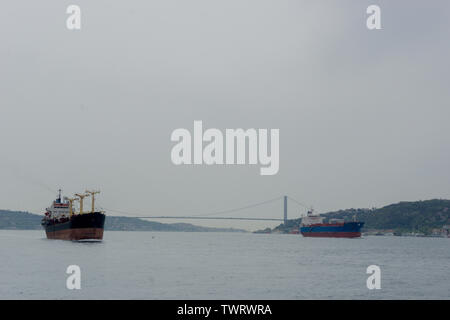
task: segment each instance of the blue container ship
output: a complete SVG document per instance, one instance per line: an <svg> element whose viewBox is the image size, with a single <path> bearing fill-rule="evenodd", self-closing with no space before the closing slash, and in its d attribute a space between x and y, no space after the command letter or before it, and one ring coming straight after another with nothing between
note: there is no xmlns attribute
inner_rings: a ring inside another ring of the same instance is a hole
<svg viewBox="0 0 450 320"><path fill-rule="evenodd" d="M299 231L304 237L323 237L346 238L356 238L361 237L361 229L364 225L364 222L352 221L354 222L346 222L342 219L332 219L327 223L323 223L324 218L319 215L313 215L312 210L308 212L307 217L302 218L302 222Z"/></svg>

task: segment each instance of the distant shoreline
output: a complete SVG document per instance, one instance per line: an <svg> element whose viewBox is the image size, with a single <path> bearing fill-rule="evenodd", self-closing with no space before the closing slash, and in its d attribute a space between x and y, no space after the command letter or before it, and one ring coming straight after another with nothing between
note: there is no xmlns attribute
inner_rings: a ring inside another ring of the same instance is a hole
<svg viewBox="0 0 450 320"><path fill-rule="evenodd" d="M365 222L362 232L364 235L385 236L437 237L450 237L450 200L440 199L406 202L400 202L379 208L346 209L321 214L326 220L333 219L343 219L347 221L357 220ZM251 232L243 229L206 227L185 223L163 223L136 218L120 216L106 216L105 231L158 231L211 232ZM22 211L0 210L0 230L40 230L42 216ZM253 233L296 233L301 223L301 218L289 220L275 227L254 231Z"/></svg>
<svg viewBox="0 0 450 320"><path fill-rule="evenodd" d="M169 223L171 224L143 220L143 219L118 216L107 216L105 223L105 231L160 231L183 232L249 232L245 230L232 228L219 228L199 226L187 223ZM42 216L28 212L5 210L0 210L0 230L42 230L41 223Z"/></svg>

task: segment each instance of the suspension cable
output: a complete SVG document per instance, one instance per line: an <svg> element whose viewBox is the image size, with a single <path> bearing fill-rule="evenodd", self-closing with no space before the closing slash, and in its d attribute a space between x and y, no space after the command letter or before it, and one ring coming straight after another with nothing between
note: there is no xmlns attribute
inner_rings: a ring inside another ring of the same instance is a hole
<svg viewBox="0 0 450 320"><path fill-rule="evenodd" d="M288 198L297 204L307 209L311 208L310 207L304 204L289 196L288 197Z"/></svg>
<svg viewBox="0 0 450 320"><path fill-rule="evenodd" d="M219 214L230 213L239 211L256 207L260 206L277 201L282 199L281 195L279 197L264 201L257 203L251 204L246 206L230 209L200 214L191 215L187 215L189 216L198 217L215 215ZM134 214L134 213L127 211L115 210L106 208L102 208L105 210L118 213L125 214Z"/></svg>

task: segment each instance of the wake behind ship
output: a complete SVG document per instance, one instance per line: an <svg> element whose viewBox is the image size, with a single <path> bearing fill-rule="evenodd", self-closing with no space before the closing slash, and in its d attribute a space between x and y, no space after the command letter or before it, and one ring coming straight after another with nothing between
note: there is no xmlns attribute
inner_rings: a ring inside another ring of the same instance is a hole
<svg viewBox="0 0 450 320"><path fill-rule="evenodd" d="M324 218L319 215L313 215L313 211L309 211L307 217L302 218L302 222L300 228L300 233L305 237L323 237L346 238L356 238L361 237L361 229L365 223L363 222L354 221L350 222L346 222L342 219L332 219L327 223L323 222Z"/></svg>
<svg viewBox="0 0 450 320"><path fill-rule="evenodd" d="M61 189L58 197L47 210L41 223L45 230L48 239L73 240L102 240L103 236L105 217L104 212L95 210L95 195L100 191L88 191L84 194L75 194L76 198L69 198L65 197L63 202L61 198ZM90 211L86 212L83 211L83 202L84 198L89 196L92 198L92 207ZM79 201L79 211L75 212L73 204L75 201Z"/></svg>

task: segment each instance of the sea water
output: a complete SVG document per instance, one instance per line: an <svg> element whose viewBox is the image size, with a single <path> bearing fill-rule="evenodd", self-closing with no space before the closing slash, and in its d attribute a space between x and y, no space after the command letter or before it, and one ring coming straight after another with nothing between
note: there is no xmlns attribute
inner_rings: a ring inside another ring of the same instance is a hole
<svg viewBox="0 0 450 320"><path fill-rule="evenodd" d="M47 240L43 231L30 231L0 230L0 299L450 299L450 239L441 238L385 237L367 237L353 239L304 238L300 235L236 233L164 232L118 232L105 231L104 241L98 243L55 240ZM69 290L65 283L71 275L66 273L69 265L78 265L81 271L81 289ZM371 265L380 266L381 289L369 290L367 286L367 268Z"/></svg>

